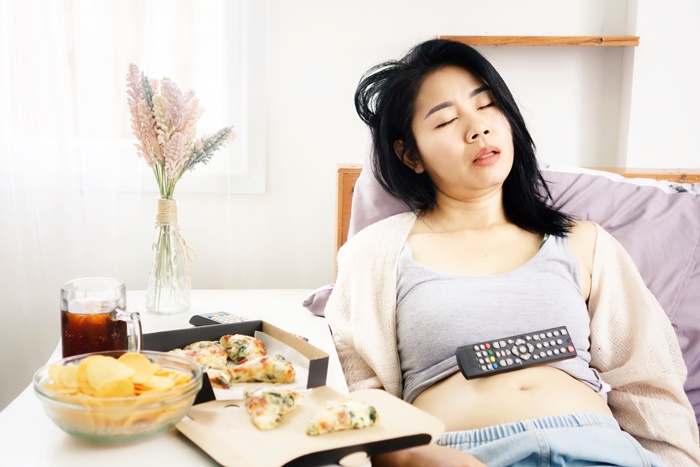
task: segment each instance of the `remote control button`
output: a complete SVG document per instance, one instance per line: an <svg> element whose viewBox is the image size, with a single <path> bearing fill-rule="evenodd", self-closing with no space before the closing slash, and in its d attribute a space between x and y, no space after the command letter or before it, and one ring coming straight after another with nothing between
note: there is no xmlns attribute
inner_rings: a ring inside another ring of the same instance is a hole
<svg viewBox="0 0 700 467"><path fill-rule="evenodd" d="M506 360L507 365L511 365L513 364L513 360L509 358L507 359Z"/></svg>
<svg viewBox="0 0 700 467"><path fill-rule="evenodd" d="M478 361L479 364L483 364L484 363L484 359L483 358L479 358Z"/></svg>
<svg viewBox="0 0 700 467"><path fill-rule="evenodd" d="M547 332L546 335L546 337L552 337L552 332Z"/></svg>
<svg viewBox="0 0 700 467"><path fill-rule="evenodd" d="M509 345L513 345L514 344L514 340L512 339L508 339L507 342Z"/></svg>
<svg viewBox="0 0 700 467"><path fill-rule="evenodd" d="M473 349L479 353L478 351L480 350L478 345L474 345Z"/></svg>
<svg viewBox="0 0 700 467"><path fill-rule="evenodd" d="M544 358L545 356L546 358L546 352L542 351L539 355Z"/></svg>
<svg viewBox="0 0 700 467"><path fill-rule="evenodd" d="M569 345L568 347L567 345L567 350L569 353L573 353L574 349L573 346Z"/></svg>
<svg viewBox="0 0 700 467"><path fill-rule="evenodd" d="M540 333L539 337L542 339L546 339L544 338L546 337L544 333Z"/></svg>
<svg viewBox="0 0 700 467"><path fill-rule="evenodd" d="M520 352L522 353L526 353L528 349L527 348L526 346L522 345L518 347L517 347L519 351Z"/></svg>
<svg viewBox="0 0 700 467"><path fill-rule="evenodd" d="M556 347L553 351L554 354L557 355L560 353L559 349L557 348Z"/></svg>
<svg viewBox="0 0 700 467"><path fill-rule="evenodd" d="M498 368L498 364L497 363L493 363L492 365L493 369L497 369Z"/></svg>
<svg viewBox="0 0 700 467"><path fill-rule="evenodd" d="M500 346L498 342L497 341L493 343L493 348L497 349L501 347Z"/></svg>
<svg viewBox="0 0 700 467"><path fill-rule="evenodd" d="M560 339L557 339L556 343L559 345L560 345L564 342Z"/></svg>
<svg viewBox="0 0 700 467"><path fill-rule="evenodd" d="M519 351L517 347L513 347L511 350L513 354L518 355L519 355Z"/></svg>
<svg viewBox="0 0 700 467"><path fill-rule="evenodd" d="M521 355L521 358L524 360L529 360L531 356L531 354L526 354L528 353Z"/></svg>
<svg viewBox="0 0 700 467"><path fill-rule="evenodd" d="M525 341L522 339L518 339L515 341L515 345L517 346L521 346L519 345L525 344Z"/></svg>
<svg viewBox="0 0 700 467"><path fill-rule="evenodd" d="M498 362L500 366L506 366L506 361L502 359L503 360L501 360Z"/></svg>
<svg viewBox="0 0 700 467"><path fill-rule="evenodd" d="M543 344L539 342L536 344L536 348L540 349L544 346L541 345Z"/></svg>
<svg viewBox="0 0 700 467"><path fill-rule="evenodd" d="M492 350L488 350L486 353L489 355L493 355L493 351Z"/></svg>
<svg viewBox="0 0 700 467"><path fill-rule="evenodd" d="M536 360L540 358L539 355L535 354L533 356L533 360Z"/></svg>
<svg viewBox="0 0 700 467"><path fill-rule="evenodd" d="M535 349L535 347L531 344L528 343L527 346L529 354L530 353L532 353Z"/></svg>
<svg viewBox="0 0 700 467"><path fill-rule="evenodd" d="M555 336L559 336L560 334L558 330L556 331L554 331L553 334Z"/></svg>
<svg viewBox="0 0 700 467"><path fill-rule="evenodd" d="M552 356L553 353L552 350L547 350L547 352L546 352L548 356Z"/></svg>
<svg viewBox="0 0 700 467"><path fill-rule="evenodd" d="M482 365L481 367L482 371L487 371L488 369L486 365Z"/></svg>
<svg viewBox="0 0 700 467"><path fill-rule="evenodd" d="M489 359L490 362L495 362L495 357L491 356Z"/></svg>
<svg viewBox="0 0 700 467"><path fill-rule="evenodd" d="M562 329L561 332L562 335L567 335L567 333L566 329Z"/></svg>
<svg viewBox="0 0 700 467"><path fill-rule="evenodd" d="M502 340L500 342L499 340L499 345L503 348L507 347L506 346L506 342Z"/></svg>

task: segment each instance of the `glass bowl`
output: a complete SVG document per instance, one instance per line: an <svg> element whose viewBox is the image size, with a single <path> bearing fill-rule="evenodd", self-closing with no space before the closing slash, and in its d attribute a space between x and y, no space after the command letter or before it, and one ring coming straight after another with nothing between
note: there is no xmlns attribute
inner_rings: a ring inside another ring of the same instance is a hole
<svg viewBox="0 0 700 467"><path fill-rule="evenodd" d="M138 395L122 397L101 397L89 396L79 392L75 394L55 388L56 383L52 378L57 376L56 366L77 366L85 359L96 354L117 358L127 352L121 351L107 351L74 356L50 363L36 371L33 378L33 387L46 413L57 426L73 436L88 442L104 444L120 444L141 441L161 434L171 429L186 415L202 385L202 372L198 364L185 358L162 352L146 351L141 352L152 364L157 365L161 374L168 374L185 381L170 389L151 392L146 391Z"/></svg>

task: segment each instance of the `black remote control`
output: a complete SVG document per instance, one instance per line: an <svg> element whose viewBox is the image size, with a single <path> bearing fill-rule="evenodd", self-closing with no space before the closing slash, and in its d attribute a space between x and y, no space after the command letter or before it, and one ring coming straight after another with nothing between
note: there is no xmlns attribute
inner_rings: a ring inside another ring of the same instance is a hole
<svg viewBox="0 0 700 467"><path fill-rule="evenodd" d="M248 321L251 319L224 311L194 315L189 320L190 324L197 326L202 326L220 324L227 324Z"/></svg>
<svg viewBox="0 0 700 467"><path fill-rule="evenodd" d="M577 353L566 326L552 328L459 347L456 351L456 356L459 368L467 380L515 370L527 367L575 357Z"/></svg>

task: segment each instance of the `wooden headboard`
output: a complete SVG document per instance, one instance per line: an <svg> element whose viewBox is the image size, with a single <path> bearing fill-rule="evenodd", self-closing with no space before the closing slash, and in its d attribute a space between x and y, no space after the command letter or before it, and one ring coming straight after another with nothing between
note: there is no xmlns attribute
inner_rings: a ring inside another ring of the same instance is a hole
<svg viewBox="0 0 700 467"><path fill-rule="evenodd" d="M336 196L337 200L336 239L336 252L347 240L354 187L362 169L362 164L339 164L337 170L337 191ZM593 167L593 169L616 173L631 178L650 178L658 180L666 180L681 183L700 183L700 169L647 169L625 168L605 168Z"/></svg>

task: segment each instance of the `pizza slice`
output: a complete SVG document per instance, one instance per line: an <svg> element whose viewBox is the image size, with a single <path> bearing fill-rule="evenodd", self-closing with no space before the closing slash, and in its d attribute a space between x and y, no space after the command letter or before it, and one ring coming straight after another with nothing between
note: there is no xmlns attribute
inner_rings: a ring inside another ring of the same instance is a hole
<svg viewBox="0 0 700 467"><path fill-rule="evenodd" d="M250 359L261 357L266 355L266 350L263 342L259 339L253 336L238 334L226 335L220 338L219 342L226 350L230 359L236 364L240 364Z"/></svg>
<svg viewBox="0 0 700 467"><path fill-rule="evenodd" d="M293 383L295 380L296 372L292 364L281 355L273 355L271 356L264 356L249 360L244 363L229 369L232 382L258 382L281 383Z"/></svg>
<svg viewBox="0 0 700 467"><path fill-rule="evenodd" d="M228 388L231 384L231 377L227 369L227 360L228 358L226 350L216 341L200 341L186 346L182 349L175 349L169 352L169 353L193 360L198 363L206 371L212 385L221 388Z"/></svg>
<svg viewBox="0 0 700 467"><path fill-rule="evenodd" d="M373 425L378 421L379 417L375 408L367 403L350 398L342 398L329 401L324 409L318 412L310 421L306 430L307 435L314 436L337 431L364 428Z"/></svg>
<svg viewBox="0 0 700 467"><path fill-rule="evenodd" d="M259 430L272 430L278 428L280 424L282 416L296 407L301 399L301 393L291 390L285 390L265 389L260 388L256 389L246 389L244 392L244 401L252 422Z"/></svg>

